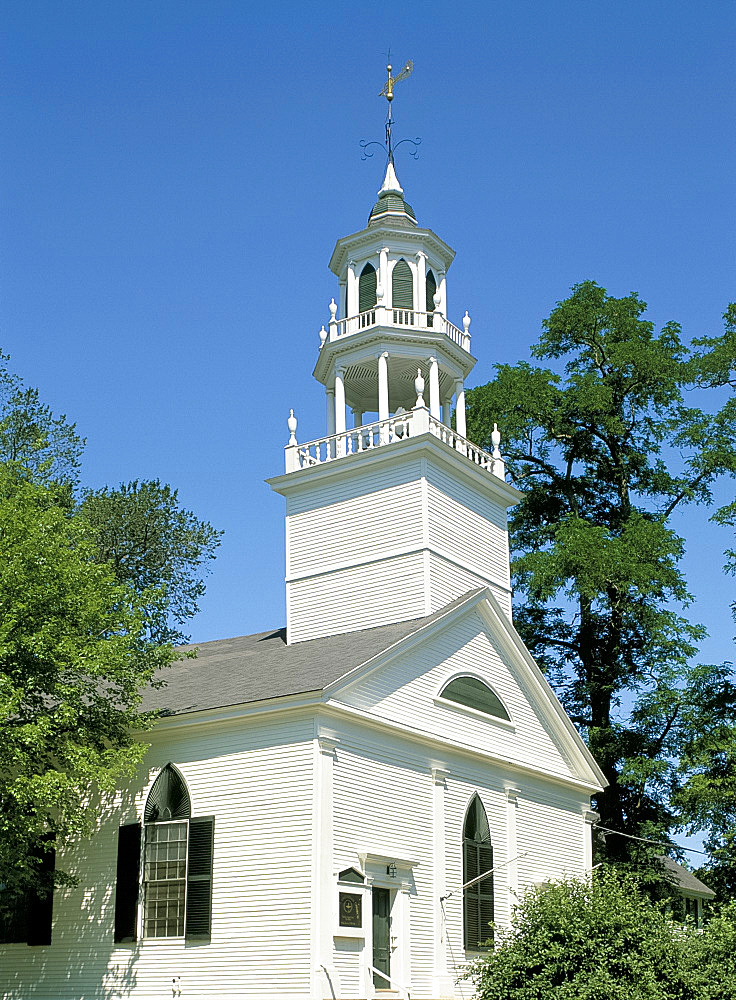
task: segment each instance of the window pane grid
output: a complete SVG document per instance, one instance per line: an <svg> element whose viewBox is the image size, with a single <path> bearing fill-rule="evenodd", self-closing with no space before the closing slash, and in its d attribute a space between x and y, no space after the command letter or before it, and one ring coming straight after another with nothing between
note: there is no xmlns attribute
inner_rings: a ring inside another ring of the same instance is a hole
<svg viewBox="0 0 736 1000"><path fill-rule="evenodd" d="M181 936L184 932L185 916L186 868L188 825L184 822L155 824L147 827L144 872L144 921L143 932L145 937Z"/></svg>

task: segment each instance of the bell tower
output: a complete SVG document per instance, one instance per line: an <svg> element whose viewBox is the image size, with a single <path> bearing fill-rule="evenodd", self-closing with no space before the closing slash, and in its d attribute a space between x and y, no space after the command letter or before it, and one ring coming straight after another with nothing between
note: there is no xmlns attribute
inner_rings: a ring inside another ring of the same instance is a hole
<svg viewBox="0 0 736 1000"><path fill-rule="evenodd" d="M476 361L470 350L470 317L466 311L460 328L447 320L447 274L456 253L430 229L420 227L397 178L390 143L390 103L387 124L388 166L366 227L337 241L329 265L340 286L329 305L329 322L319 331L319 348L313 375L326 389L326 434L303 444L297 441L297 420L291 411L284 474L267 481L275 491L286 497L286 578L287 642L291 643L427 616L473 588L487 585L510 618L511 604L506 508L522 495L506 482L498 432L494 430L492 455L466 439L464 384ZM450 426L454 401L456 429Z"/></svg>

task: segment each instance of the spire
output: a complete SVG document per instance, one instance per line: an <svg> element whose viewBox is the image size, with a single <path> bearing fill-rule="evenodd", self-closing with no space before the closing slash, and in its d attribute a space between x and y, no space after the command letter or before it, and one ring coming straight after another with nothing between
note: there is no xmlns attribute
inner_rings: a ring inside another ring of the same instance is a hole
<svg viewBox="0 0 736 1000"><path fill-rule="evenodd" d="M406 203L403 197L404 192L398 180L393 161L389 158L383 183L378 193L378 199L370 213L368 223L372 225L384 220L405 227L415 227L417 224L414 212L410 205Z"/></svg>
<svg viewBox="0 0 736 1000"><path fill-rule="evenodd" d="M393 161L390 159L387 166L384 182L378 193L379 198L385 193L395 193L403 197L403 190L397 178Z"/></svg>

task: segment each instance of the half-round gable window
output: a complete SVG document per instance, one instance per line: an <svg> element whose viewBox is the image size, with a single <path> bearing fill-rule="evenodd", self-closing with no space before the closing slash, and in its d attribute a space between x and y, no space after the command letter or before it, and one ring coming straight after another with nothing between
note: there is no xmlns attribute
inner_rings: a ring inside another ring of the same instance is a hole
<svg viewBox="0 0 736 1000"><path fill-rule="evenodd" d="M510 717L506 709L498 696L491 688L478 678L466 676L453 679L442 691L440 696L445 699L490 716L510 722Z"/></svg>

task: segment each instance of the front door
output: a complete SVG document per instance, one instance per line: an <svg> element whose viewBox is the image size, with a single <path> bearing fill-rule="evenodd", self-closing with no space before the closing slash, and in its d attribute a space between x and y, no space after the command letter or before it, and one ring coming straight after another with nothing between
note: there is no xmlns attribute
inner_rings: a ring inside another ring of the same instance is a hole
<svg viewBox="0 0 736 1000"><path fill-rule="evenodd" d="M373 967L390 977L390 890L374 886L372 890L373 920ZM391 989L391 983L374 971L373 978L373 984L376 989L382 990Z"/></svg>

